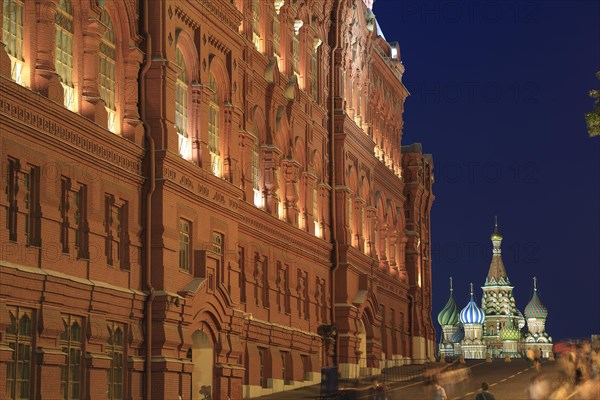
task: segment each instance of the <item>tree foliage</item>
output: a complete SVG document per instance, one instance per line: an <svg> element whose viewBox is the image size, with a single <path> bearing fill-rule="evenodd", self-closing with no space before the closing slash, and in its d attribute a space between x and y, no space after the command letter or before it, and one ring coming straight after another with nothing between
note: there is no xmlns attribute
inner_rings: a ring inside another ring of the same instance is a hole
<svg viewBox="0 0 600 400"><path fill-rule="evenodd" d="M591 90L588 95L595 100L593 110L590 112L585 114L586 121L588 129L588 133L590 137L596 136L600 136L600 90ZM596 73L596 77L600 80L600 71Z"/></svg>

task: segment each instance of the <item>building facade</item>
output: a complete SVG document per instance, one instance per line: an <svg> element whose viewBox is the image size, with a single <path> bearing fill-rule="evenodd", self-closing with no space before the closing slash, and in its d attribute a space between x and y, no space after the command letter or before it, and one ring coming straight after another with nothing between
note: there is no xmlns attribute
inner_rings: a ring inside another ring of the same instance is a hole
<svg viewBox="0 0 600 400"><path fill-rule="evenodd" d="M441 355L453 357L463 355L465 359L483 359L487 357L502 358L514 358L523 357L529 350L538 353L540 357L552 357L552 339L544 329L548 311L539 298L537 286L537 278L533 276L533 295L525 309L525 315L517 308L512 292L513 288L508 277L501 255L501 243L503 238L498 229L497 221L491 237L493 246L492 259L484 285L481 307L476 306L472 284L469 304L459 312L453 295L452 278L450 278L450 296L448 302L438 315L438 322L442 327L442 335L438 350Z"/></svg>
<svg viewBox="0 0 600 400"><path fill-rule="evenodd" d="M431 316L430 212L432 204L433 161L418 145L401 146L403 109L408 92L403 83L399 44L386 42L368 1L222 0L173 1L3 0L1 9L0 78L1 186L6 189L0 201L0 392L10 399L45 398L121 399L125 398L242 399L319 383L321 367L336 365L343 377L366 376L392 366L434 358L434 331Z"/></svg>

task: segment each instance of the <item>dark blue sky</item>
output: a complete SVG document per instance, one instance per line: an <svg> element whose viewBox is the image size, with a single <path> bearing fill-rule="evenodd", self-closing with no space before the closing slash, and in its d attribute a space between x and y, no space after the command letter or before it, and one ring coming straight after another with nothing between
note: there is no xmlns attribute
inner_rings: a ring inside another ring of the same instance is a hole
<svg viewBox="0 0 600 400"><path fill-rule="evenodd" d="M588 138L584 116L594 106L588 90L600 88L594 73L600 69L600 7L597 1L434 2L377 0L373 10L388 41L399 41L405 71L404 82L411 94L405 105L403 144L422 142L424 151L433 153L436 181L434 187L436 198L432 212L433 289L434 321L448 298L448 276L454 276L455 296L461 307L468 301L468 287L470 280L478 287L483 285L490 264L492 247L489 239L496 213L503 236L503 259L514 290L517 306L523 311L532 293L532 276L537 275L541 299L549 310L547 330L554 339L588 336L600 332L600 138Z"/></svg>

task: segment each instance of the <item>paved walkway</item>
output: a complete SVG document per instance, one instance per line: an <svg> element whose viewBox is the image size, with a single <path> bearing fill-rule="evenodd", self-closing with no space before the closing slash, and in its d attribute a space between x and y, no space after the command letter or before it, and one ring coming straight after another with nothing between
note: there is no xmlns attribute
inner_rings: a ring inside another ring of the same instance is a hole
<svg viewBox="0 0 600 400"><path fill-rule="evenodd" d="M415 364L406 366L390 368L377 378L382 382L387 382L389 387L392 388L407 382L422 378L425 371L432 368L441 366L438 364ZM375 377L367 377L367 378L348 380L341 380L339 384L340 392L340 396L335 398L340 400L346 398L367 399L372 382ZM318 399L320 395L320 385L312 385L301 388L258 397L257 400L309 400Z"/></svg>

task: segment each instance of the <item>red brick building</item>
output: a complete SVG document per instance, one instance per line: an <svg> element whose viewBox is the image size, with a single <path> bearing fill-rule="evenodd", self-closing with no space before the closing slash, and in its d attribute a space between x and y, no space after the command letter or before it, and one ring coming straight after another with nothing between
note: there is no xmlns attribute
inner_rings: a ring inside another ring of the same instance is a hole
<svg viewBox="0 0 600 400"><path fill-rule="evenodd" d="M248 398L320 382L320 367L336 364L344 378L375 374L388 367L433 358L434 333L431 318L430 210L432 202L433 162L418 144L401 147L403 107L408 93L402 82L399 44L386 42L367 1L242 0L149 1L119 0L2 0L0 58L0 185L5 189L0 198L0 392L5 398L202 399L209 392L215 400Z"/></svg>

